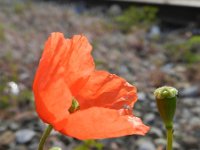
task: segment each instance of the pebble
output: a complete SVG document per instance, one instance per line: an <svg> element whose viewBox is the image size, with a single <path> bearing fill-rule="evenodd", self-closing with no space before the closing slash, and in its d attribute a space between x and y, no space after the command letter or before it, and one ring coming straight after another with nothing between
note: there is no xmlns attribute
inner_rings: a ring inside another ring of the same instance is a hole
<svg viewBox="0 0 200 150"><path fill-rule="evenodd" d="M149 113L144 116L144 121L147 123L151 123L155 121L156 121L155 118L155 114L151 113Z"/></svg>
<svg viewBox="0 0 200 150"><path fill-rule="evenodd" d="M162 130L156 127L151 127L149 134L153 137L158 138L159 137L163 137L163 135Z"/></svg>
<svg viewBox="0 0 200 150"><path fill-rule="evenodd" d="M36 150L38 147L38 143L31 143L31 146L30 144L28 149L31 150Z"/></svg>
<svg viewBox="0 0 200 150"><path fill-rule="evenodd" d="M0 128L0 132L2 132L6 130L7 128L7 126L3 125L1 125Z"/></svg>
<svg viewBox="0 0 200 150"><path fill-rule="evenodd" d="M12 122L9 124L9 128L14 131L15 131L21 127L17 124L18 123Z"/></svg>
<svg viewBox="0 0 200 150"><path fill-rule="evenodd" d="M167 143L166 139L162 138L158 138L160 139L156 139L155 142L156 146L159 146L166 147L166 141ZM176 143L174 139L173 146L173 150L180 150L180 146L177 142Z"/></svg>
<svg viewBox="0 0 200 150"><path fill-rule="evenodd" d="M116 4L113 5L112 4L108 10L108 14L112 16L117 16L121 14L122 12L122 10L120 6Z"/></svg>
<svg viewBox="0 0 200 150"><path fill-rule="evenodd" d="M29 129L23 129L18 131L17 131L15 135L16 135L16 139L17 143L22 144L24 144L32 140L32 139L35 135L35 132Z"/></svg>
<svg viewBox="0 0 200 150"><path fill-rule="evenodd" d="M200 101L198 99L196 102L197 107L198 106L200 106Z"/></svg>
<svg viewBox="0 0 200 150"><path fill-rule="evenodd" d="M187 145L191 145L193 147L194 145L198 146L196 144L198 143L198 139L192 136L188 135L184 135L183 138L183 142L187 144Z"/></svg>
<svg viewBox="0 0 200 150"><path fill-rule="evenodd" d="M180 150L181 148L180 144L175 141L173 143L173 149L176 150Z"/></svg>
<svg viewBox="0 0 200 150"><path fill-rule="evenodd" d="M158 146L159 145L166 146L166 139L162 138L159 138L155 140L155 144Z"/></svg>
<svg viewBox="0 0 200 150"><path fill-rule="evenodd" d="M200 117L192 117L189 123L191 126L191 127L195 128L199 128L200 130Z"/></svg>
<svg viewBox="0 0 200 150"><path fill-rule="evenodd" d="M154 112L158 112L157 107L157 106L156 102L151 102L149 105L153 113Z"/></svg>
<svg viewBox="0 0 200 150"><path fill-rule="evenodd" d="M14 133L11 131L7 131L3 132L0 136L0 145L6 145L12 143L14 141L15 137Z"/></svg>
<svg viewBox="0 0 200 150"><path fill-rule="evenodd" d="M63 150L59 147L53 147L51 148L49 149L51 150Z"/></svg>
<svg viewBox="0 0 200 150"><path fill-rule="evenodd" d="M118 150L119 149L119 145L117 143L113 142L109 145L111 145L112 150Z"/></svg>
<svg viewBox="0 0 200 150"><path fill-rule="evenodd" d="M57 138L59 136L54 136L50 138L49 137L49 141L52 143L52 147L56 147L54 148L58 147L63 150L67 149L67 146L65 145L70 145L71 142L67 141L65 140L67 139L63 140L64 137L65 139L65 136L63 136L62 141Z"/></svg>
<svg viewBox="0 0 200 150"><path fill-rule="evenodd" d="M200 108L199 107L195 107L193 108L192 108L191 112L195 115L200 116Z"/></svg>
<svg viewBox="0 0 200 150"><path fill-rule="evenodd" d="M146 139L141 139L137 141L138 149L139 150L155 150L156 149L155 146L150 140Z"/></svg>
<svg viewBox="0 0 200 150"><path fill-rule="evenodd" d="M190 119L191 118L191 114L190 110L186 109L183 109L182 114L183 115L185 119Z"/></svg>
<svg viewBox="0 0 200 150"><path fill-rule="evenodd" d="M18 95L20 91L18 84L13 81L11 81L7 83L8 89L9 87L9 92L14 95Z"/></svg>
<svg viewBox="0 0 200 150"><path fill-rule="evenodd" d="M19 77L20 80L25 80L29 78L30 76L28 73L24 72L20 74Z"/></svg>
<svg viewBox="0 0 200 150"><path fill-rule="evenodd" d="M150 30L149 35L150 38L159 37L161 33L161 30L159 26L155 25L153 25Z"/></svg>
<svg viewBox="0 0 200 150"><path fill-rule="evenodd" d="M174 64L170 63L169 63L165 65L161 68L161 72L162 71L165 73L171 74L173 71Z"/></svg>
<svg viewBox="0 0 200 150"><path fill-rule="evenodd" d="M181 99L181 101L184 105L189 107L193 107L195 103L195 99L189 97L187 98L188 97Z"/></svg>
<svg viewBox="0 0 200 150"><path fill-rule="evenodd" d="M122 65L121 65L119 69L119 73L122 74L127 74L128 70L129 71L127 67L128 66Z"/></svg>
<svg viewBox="0 0 200 150"><path fill-rule="evenodd" d="M27 150L26 146L22 145L18 145L14 147L14 150Z"/></svg>
<svg viewBox="0 0 200 150"><path fill-rule="evenodd" d="M145 101L146 99L146 94L143 92L138 92L138 100L141 101Z"/></svg>
<svg viewBox="0 0 200 150"><path fill-rule="evenodd" d="M200 90L198 86L194 86L186 88L181 91L180 90L180 94L179 92L180 96L185 97L194 97L199 96L200 92L199 93Z"/></svg>

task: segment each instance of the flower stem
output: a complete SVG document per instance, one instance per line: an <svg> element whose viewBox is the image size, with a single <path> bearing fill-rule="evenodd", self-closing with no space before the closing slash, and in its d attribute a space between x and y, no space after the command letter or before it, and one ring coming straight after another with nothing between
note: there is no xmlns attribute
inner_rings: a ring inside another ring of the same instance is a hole
<svg viewBox="0 0 200 150"><path fill-rule="evenodd" d="M172 150L173 138L173 129L172 128L168 128L167 131L167 149L165 150Z"/></svg>
<svg viewBox="0 0 200 150"><path fill-rule="evenodd" d="M45 130L41 138L39 143L38 150L43 150L44 145L46 140L53 128L51 125L48 125L48 126Z"/></svg>

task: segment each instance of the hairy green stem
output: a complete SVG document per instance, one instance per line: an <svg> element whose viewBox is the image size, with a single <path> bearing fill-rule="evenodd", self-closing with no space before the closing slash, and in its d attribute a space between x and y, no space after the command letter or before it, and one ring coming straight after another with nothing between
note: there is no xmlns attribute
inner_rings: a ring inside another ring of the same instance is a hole
<svg viewBox="0 0 200 150"><path fill-rule="evenodd" d="M172 150L173 140L173 130L174 129L171 128L167 129L167 149L165 150Z"/></svg>
<svg viewBox="0 0 200 150"><path fill-rule="evenodd" d="M39 143L38 150L43 150L44 145L47 138L50 134L53 128L51 125L48 125L48 126L45 130L41 138Z"/></svg>

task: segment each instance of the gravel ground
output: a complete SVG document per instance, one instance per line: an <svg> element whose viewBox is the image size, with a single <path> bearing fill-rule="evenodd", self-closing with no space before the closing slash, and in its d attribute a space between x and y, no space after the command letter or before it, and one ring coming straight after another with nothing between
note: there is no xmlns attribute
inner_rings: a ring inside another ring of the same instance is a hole
<svg viewBox="0 0 200 150"><path fill-rule="evenodd" d="M122 32L112 19L123 12L119 5L115 4L107 6L104 5L89 7L84 2L76 3L70 3L68 2L59 4L52 2L30 1L20 2L22 1L0 0L0 59L0 104L0 123L0 150L36 150L38 141L45 126L39 119L34 110L34 102L31 90L32 83L34 75L43 47L45 41L51 32L56 31L63 32L66 37L70 37L74 34L83 34L88 37L93 46L93 54L97 68L106 70L121 76L133 84L137 86L139 98L134 107L134 115L141 117L145 124L149 125L151 128L150 132L145 136L130 136L112 139L97 140L104 145L104 150L164 150L165 144L165 131L158 113L153 95L154 89L160 86L165 85L175 86L180 92L180 96L178 101L174 127L174 150L200 150L200 76L199 61L190 63L179 61L172 56L168 56L168 50L164 45L167 43L184 41L188 37L188 33L184 32L157 33L157 38L154 37L155 31L153 27L145 28L135 26L127 33ZM66 150L70 150L83 142L63 136L54 131L47 142L47 147L54 146L59 146ZM173 54L179 54L181 58L181 52L177 51Z"/></svg>

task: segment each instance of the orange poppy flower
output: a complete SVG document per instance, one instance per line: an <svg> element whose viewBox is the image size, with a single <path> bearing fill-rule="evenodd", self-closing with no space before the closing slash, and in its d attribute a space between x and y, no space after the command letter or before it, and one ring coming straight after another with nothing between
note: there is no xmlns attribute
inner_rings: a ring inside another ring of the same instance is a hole
<svg viewBox="0 0 200 150"><path fill-rule="evenodd" d="M45 46L34 81L33 88L35 98L36 110L40 118L45 122L52 125L54 129L66 135L84 140L87 139L97 139L115 137L134 134L144 135L149 129L149 127L145 126L139 118L135 117L132 113L132 108L137 99L137 93L136 88L128 83L123 79L113 74L103 71L99 71L95 70L95 66L91 54L92 47L85 36L81 35L76 35L71 38L73 39L65 39L62 33L52 33L46 42ZM73 97L78 101L80 108L76 111L72 113L68 113L71 106Z"/></svg>

